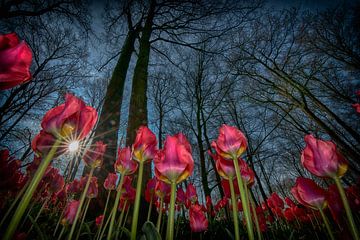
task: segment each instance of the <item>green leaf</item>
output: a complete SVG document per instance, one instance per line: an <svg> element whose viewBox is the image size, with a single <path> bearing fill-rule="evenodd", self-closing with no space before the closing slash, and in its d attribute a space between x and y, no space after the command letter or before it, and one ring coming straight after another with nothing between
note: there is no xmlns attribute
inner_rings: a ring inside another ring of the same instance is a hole
<svg viewBox="0 0 360 240"><path fill-rule="evenodd" d="M149 240L161 240L161 236L160 235L156 229L153 223L149 221L146 221L142 227L142 231L143 233L140 239Z"/></svg>
<svg viewBox="0 0 360 240"><path fill-rule="evenodd" d="M41 240L45 240L47 239L41 230L39 226L30 215L28 216L36 231L38 235Z"/></svg>

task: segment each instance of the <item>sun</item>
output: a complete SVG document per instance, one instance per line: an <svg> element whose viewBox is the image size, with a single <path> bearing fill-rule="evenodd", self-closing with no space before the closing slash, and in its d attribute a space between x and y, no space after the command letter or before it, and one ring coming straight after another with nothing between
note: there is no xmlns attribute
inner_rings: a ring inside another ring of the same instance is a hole
<svg viewBox="0 0 360 240"><path fill-rule="evenodd" d="M68 151L72 153L76 152L79 148L80 144L79 146L79 141L75 140L76 141L71 141L68 146Z"/></svg>

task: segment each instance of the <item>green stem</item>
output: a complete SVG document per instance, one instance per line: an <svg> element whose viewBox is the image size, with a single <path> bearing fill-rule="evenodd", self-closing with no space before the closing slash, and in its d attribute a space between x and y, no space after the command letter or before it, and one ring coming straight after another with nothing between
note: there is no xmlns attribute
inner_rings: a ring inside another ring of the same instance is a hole
<svg viewBox="0 0 360 240"><path fill-rule="evenodd" d="M45 158L40 164L26 191L19 204L13 216L4 236L3 240L8 240L12 239L13 235L14 234L23 215L28 206L33 195L47 168L49 164L53 158L55 154L57 149L61 142L61 140L57 139L54 143L49 152Z"/></svg>
<svg viewBox="0 0 360 240"><path fill-rule="evenodd" d="M78 232L76 238L76 240L80 237L81 230L86 216L88 209L91 199L92 198L88 198L86 203L84 211L82 217Z"/></svg>
<svg viewBox="0 0 360 240"><path fill-rule="evenodd" d="M60 240L66 228L67 227L63 226L59 236L58 239L59 240Z"/></svg>
<svg viewBox="0 0 360 240"><path fill-rule="evenodd" d="M101 240L109 223L112 215L113 215L113 212L111 211L109 216L107 220L101 233L99 238L97 238ZM104 219L105 221L105 218Z"/></svg>
<svg viewBox="0 0 360 240"><path fill-rule="evenodd" d="M337 187L339 191L345 210L348 220L350 224L350 229L354 239L357 240L359 240L359 234L355 225L354 219L348 202L347 199L345 192L338 177L335 177L334 179Z"/></svg>
<svg viewBox="0 0 360 240"><path fill-rule="evenodd" d="M335 237L334 237L329 224L328 220L323 211L320 207L319 209L320 213L325 225L327 231L329 235L331 240L335 240Z"/></svg>
<svg viewBox="0 0 360 240"><path fill-rule="evenodd" d="M247 197L246 196L246 192L244 184L242 180L240 169L238 162L238 159L235 157L233 157L233 160L235 168L236 175L240 193L243 210L246 222L247 232L248 232L248 236L250 240L254 240L254 235L253 228L252 224L250 211L248 206L249 206Z"/></svg>
<svg viewBox="0 0 360 240"><path fill-rule="evenodd" d="M163 198L160 198L159 213L156 226L157 231L160 232L161 220L162 216L163 202Z"/></svg>
<svg viewBox="0 0 360 240"><path fill-rule="evenodd" d="M118 186L116 197L113 207L112 212L110 224L108 234L107 239L110 240L112 236L112 233L115 222L117 210L119 203L119 202L121 195L122 187L125 177L126 176L121 176L120 182Z"/></svg>
<svg viewBox="0 0 360 240"><path fill-rule="evenodd" d="M65 211L66 207L64 207L62 211L59 219L57 223L56 227L54 231L53 236L55 236L58 228L62 219L63 215Z"/></svg>
<svg viewBox="0 0 360 240"><path fill-rule="evenodd" d="M126 212L124 221L123 222L122 228L123 227L122 229L121 227L120 234L120 238L118 239L122 239L123 229L124 228L128 217L128 212L129 214L130 207L129 207Z"/></svg>
<svg viewBox="0 0 360 240"><path fill-rule="evenodd" d="M255 220L255 224L258 237L259 240L263 239L262 238L262 235L259 224L258 218L257 216L255 203L253 197L252 198L251 194L248 194L252 210L253 215Z"/></svg>
<svg viewBox="0 0 360 240"><path fill-rule="evenodd" d="M103 213L103 220L100 225L97 232L95 240L96 238L97 240L100 235L102 228L104 222L107 209L108 203L110 198L111 192L111 190L109 190L108 193L105 206Z"/></svg>
<svg viewBox="0 0 360 240"><path fill-rule="evenodd" d="M232 207L233 219L235 234L235 239L238 240L240 239L239 230L238 215L237 202L236 200L234 187L233 180L231 177L228 181L229 181L230 188L231 198Z"/></svg>
<svg viewBox="0 0 360 240"><path fill-rule="evenodd" d="M136 240L137 228L139 211L140 207L140 201L142 182L144 165L144 161L140 161L139 163L139 167L137 183L136 193L135 204L134 208L133 215L131 230L131 240Z"/></svg>
<svg viewBox="0 0 360 240"><path fill-rule="evenodd" d="M30 181L27 181L27 182L20 191L17 195L15 199L16 200L13 200L11 205L8 209L1 221L0 226L1 227L5 221L8 216L11 212L20 198L23 194L29 184Z"/></svg>
<svg viewBox="0 0 360 240"><path fill-rule="evenodd" d="M35 217L34 222L36 223L42 212L49 199L50 198L47 198L42 205L39 211L38 212L37 216ZM30 233L34 226L34 225L33 223L27 233L28 234Z"/></svg>
<svg viewBox="0 0 360 240"><path fill-rule="evenodd" d="M174 238L174 227L175 209L176 190L176 182L172 182L171 185L171 189L170 206L168 219L167 230L167 240L173 240Z"/></svg>
<svg viewBox="0 0 360 240"><path fill-rule="evenodd" d="M79 206L78 207L73 224L72 225L69 236L68 235L68 240L72 240L72 236L74 233L76 225L82 209L82 206L84 202L86 196L90 183L94 170L94 168L91 168L84 190L80 198Z"/></svg>
<svg viewBox="0 0 360 240"><path fill-rule="evenodd" d="M116 234L115 240L116 239L118 239L119 230L121 229L122 222L124 217L124 213L127 205L127 199L125 202L119 218L118 223Z"/></svg>
<svg viewBox="0 0 360 240"><path fill-rule="evenodd" d="M147 221L151 220L150 219L152 209L153 197L153 192L151 195L151 199L149 205L148 213L147 217Z"/></svg>

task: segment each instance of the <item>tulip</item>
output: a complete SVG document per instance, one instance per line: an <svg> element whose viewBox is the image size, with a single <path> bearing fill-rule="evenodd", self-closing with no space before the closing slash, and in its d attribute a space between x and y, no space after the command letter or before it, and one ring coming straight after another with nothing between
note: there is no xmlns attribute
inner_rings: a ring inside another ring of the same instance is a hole
<svg viewBox="0 0 360 240"><path fill-rule="evenodd" d="M115 170L123 175L130 175L136 172L138 165L132 158L131 150L130 147L126 147L124 148L119 148L118 151L118 157L114 165Z"/></svg>
<svg viewBox="0 0 360 240"><path fill-rule="evenodd" d="M313 180L307 178L299 177L298 176L295 186L290 190L296 200L303 205L310 208L319 210L324 222L329 235L331 239L335 239L333 235L328 221L323 211L323 210L328 204L326 191L317 185Z"/></svg>
<svg viewBox="0 0 360 240"><path fill-rule="evenodd" d="M247 147L247 141L245 136L240 130L235 127L230 126L223 124L219 130L219 135L216 141L213 141L211 145L214 149L218 155L227 160L232 161L235 169L236 177L238 184L242 201L247 230L249 239L252 240L254 239L253 227L252 224L250 208L246 185L243 181L241 174L241 169L239 163L239 159L245 151Z"/></svg>
<svg viewBox="0 0 360 240"><path fill-rule="evenodd" d="M217 140L212 142L212 146L219 155L226 159L229 159L238 158L243 154L246 149L247 145L247 141L245 135L239 130L235 127L229 126L225 124L223 124L219 130L219 135Z"/></svg>
<svg viewBox="0 0 360 240"><path fill-rule="evenodd" d="M272 193L271 196L267 199L267 203L270 208L277 208L284 209L284 202L279 196L276 192Z"/></svg>
<svg viewBox="0 0 360 240"><path fill-rule="evenodd" d="M71 201L70 201L66 207L66 208L62 222L63 225L72 224L73 224L76 214L77 210L79 206L79 201L73 200Z"/></svg>
<svg viewBox="0 0 360 240"><path fill-rule="evenodd" d="M208 228L208 221L204 213L201 209L201 206L197 204L191 206L189 212L190 227L192 232L199 232L206 231Z"/></svg>
<svg viewBox="0 0 360 240"><path fill-rule="evenodd" d="M151 220L150 219L151 212L154 199L155 194L155 190L156 182L157 182L155 177L148 181L146 185L145 195L145 199L148 203L149 201L149 206L147 218L147 221Z"/></svg>
<svg viewBox="0 0 360 240"><path fill-rule="evenodd" d="M194 166L194 162L191 153L191 149L189 144L187 140L183 134L180 133L174 136L167 136L166 141L165 139L164 149L157 154L154 160L155 170L155 174L158 179L170 184L174 183L175 184L179 183L185 179L192 174Z"/></svg>
<svg viewBox="0 0 360 240"><path fill-rule="evenodd" d="M100 227L102 224L104 219L104 215L98 215L100 216L96 217L95 223L97 227Z"/></svg>
<svg viewBox="0 0 360 240"><path fill-rule="evenodd" d="M332 184L328 189L328 206L331 214L334 220L340 225L343 214L343 210L344 210L342 205L341 198L337 189L336 185Z"/></svg>
<svg viewBox="0 0 360 240"><path fill-rule="evenodd" d="M85 138L94 126L97 120L97 114L96 109L89 106L86 106L84 102L78 98L70 94L66 94L65 99L65 103L50 110L46 113L41 123L43 130L50 134L54 135L54 137L70 141L77 140L81 140Z"/></svg>
<svg viewBox="0 0 360 240"><path fill-rule="evenodd" d="M241 176L243 180L244 183L249 187L253 186L254 182L255 175L253 171L244 160L240 159L242 161L238 161L240 162L240 166Z"/></svg>
<svg viewBox="0 0 360 240"><path fill-rule="evenodd" d="M135 204L133 214L131 230L131 240L136 240L137 225L140 206L140 199L142 183L143 171L144 167L144 163L149 161L154 158L157 151L157 142L155 134L145 126L141 126L137 131L137 135L136 136L135 141L132 147L133 151L133 156L135 160L139 162L139 169L138 173L137 186Z"/></svg>
<svg viewBox="0 0 360 240"><path fill-rule="evenodd" d="M346 172L348 168L348 161L341 155L337 149L335 144L330 141L324 141L317 139L311 135L306 135L305 138L306 146L302 153L301 158L301 162L306 169L315 175L319 177L328 177L333 178L339 191L341 199L343 203L350 227L354 239L360 239L358 231L356 226L354 220L345 192L340 181L340 179Z"/></svg>
<svg viewBox="0 0 360 240"><path fill-rule="evenodd" d="M197 194L196 189L192 183L190 183L187 185L186 194L186 198L189 203L189 204L186 205L190 205L190 203L194 204L195 203L198 201L198 197ZM189 208L189 206L186 207Z"/></svg>
<svg viewBox="0 0 360 240"><path fill-rule="evenodd" d="M155 170L155 175L157 179L165 182L171 185L171 189L170 206L168 222L167 229L167 239L173 239L174 232L174 228L175 202L176 184L180 183L191 175L193 171L194 166L194 162L192 157L191 148L189 143L186 138L183 134L179 133L179 134L172 136L167 136L165 141L163 150L159 151L154 160Z"/></svg>
<svg viewBox="0 0 360 240"><path fill-rule="evenodd" d="M107 177L104 182L104 188L109 191L114 190L115 190L118 177L117 174L113 173L109 173Z"/></svg>
<svg viewBox="0 0 360 240"><path fill-rule="evenodd" d="M296 207L296 205L289 197L285 197L285 201L287 205L291 208Z"/></svg>
<svg viewBox="0 0 360 240"><path fill-rule="evenodd" d="M141 126L137 131L137 133L135 141L133 145L133 149L134 159L137 161L141 162L145 162L150 160L153 159L157 151L157 142L155 134L149 129L145 126Z"/></svg>
<svg viewBox="0 0 360 240"><path fill-rule="evenodd" d="M176 199L176 203L179 205L184 205L186 201L187 200L186 195L182 188L181 187L177 189Z"/></svg>
<svg viewBox="0 0 360 240"><path fill-rule="evenodd" d="M97 177L92 177L90 181L89 187L86 195L87 198L96 198L98 194L98 188Z"/></svg>
<svg viewBox="0 0 360 240"><path fill-rule="evenodd" d="M78 179L74 179L72 182L68 183L66 187L66 191L70 194L73 194L74 195L80 192L80 181Z"/></svg>
<svg viewBox="0 0 360 240"><path fill-rule="evenodd" d="M224 192L225 197L227 198L231 198L230 188L229 181L230 180L226 180L224 178L221 182L222 187ZM233 181L234 187L234 192L236 197L240 195L240 193L236 179L231 180Z"/></svg>
<svg viewBox="0 0 360 240"><path fill-rule="evenodd" d="M83 159L87 166L88 166L91 168L97 168L101 166L103 161L103 157L106 150L106 145L101 141L99 141L95 143L95 147L96 148L92 149L91 148L86 151L83 157Z"/></svg>
<svg viewBox="0 0 360 240"><path fill-rule="evenodd" d="M330 141L325 141L317 139L311 135L306 135L305 138L306 146L301 155L301 162L304 167L313 174L319 177L332 177L330 178L338 177L342 177L346 172L348 168L348 163L346 159L338 152L335 144Z"/></svg>
<svg viewBox="0 0 360 240"><path fill-rule="evenodd" d="M20 42L15 32L10 34L0 35L0 90L10 89L20 84L22 84L31 80L30 66L32 61L32 53L30 47L23 41Z"/></svg>

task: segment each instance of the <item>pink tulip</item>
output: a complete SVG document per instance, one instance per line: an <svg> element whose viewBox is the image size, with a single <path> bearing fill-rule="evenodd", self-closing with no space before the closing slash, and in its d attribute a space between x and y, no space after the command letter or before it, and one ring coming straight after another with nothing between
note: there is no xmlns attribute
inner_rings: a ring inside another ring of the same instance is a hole
<svg viewBox="0 0 360 240"><path fill-rule="evenodd" d="M115 190L118 177L117 174L113 173L109 173L107 177L104 182L104 188L109 191L110 190Z"/></svg>
<svg viewBox="0 0 360 240"><path fill-rule="evenodd" d="M159 151L154 160L155 170L155 176L160 180L169 183L179 183L187 178L192 174L194 167L194 162L192 156L190 145L186 138L183 134L179 133L179 134L172 136L167 136L165 142L163 150Z"/></svg>
<svg viewBox="0 0 360 240"><path fill-rule="evenodd" d="M64 139L65 141L78 140L82 140L87 136L94 126L97 120L97 114L96 109L89 106L86 106L84 102L78 98L70 94L66 94L65 103L61 105L51 109L46 113L42 120L41 125L44 131L53 135L57 138Z"/></svg>
<svg viewBox="0 0 360 240"><path fill-rule="evenodd" d="M327 200L327 194L325 190L317 185L313 180L307 178L299 177L298 177L295 185L291 190L291 192L296 200L303 205L314 209L325 209L328 203Z"/></svg>
<svg viewBox="0 0 360 240"><path fill-rule="evenodd" d="M35 136L32 141L31 146L36 155L40 157L45 157L49 152L54 144L56 140L54 136L53 135L48 133L41 129L40 133ZM54 156L54 158L58 157L66 151L64 147L60 146L57 150Z"/></svg>
<svg viewBox="0 0 360 240"><path fill-rule="evenodd" d="M330 141L324 141L317 139L311 135L306 135L305 138L306 146L301 155L301 162L304 167L313 174L319 177L331 177L331 178L343 176L346 172L348 168L348 162L338 151L335 144Z"/></svg>
<svg viewBox="0 0 360 240"><path fill-rule="evenodd" d="M157 151L157 142L155 134L147 127L145 126L141 126L137 131L137 133L135 141L133 145L133 152L134 158L135 160L141 162L139 161L145 162L150 160L153 159Z"/></svg>
<svg viewBox="0 0 360 240"><path fill-rule="evenodd" d="M70 201L66 207L62 221L62 223L63 225L72 224L75 218L77 210L79 206L79 201L73 200L71 201Z"/></svg>
<svg viewBox="0 0 360 240"><path fill-rule="evenodd" d="M190 227L192 232L199 232L206 231L208 227L208 221L200 205L196 204L191 206L189 212Z"/></svg>
<svg viewBox="0 0 360 240"><path fill-rule="evenodd" d="M86 195L87 198L96 198L98 194L98 188L97 177L92 177L90 181L89 187Z"/></svg>
<svg viewBox="0 0 360 240"><path fill-rule="evenodd" d="M171 186L168 184L162 181L157 181L156 184L155 190L155 194L160 198L165 198L165 197L170 195Z"/></svg>
<svg viewBox="0 0 360 240"><path fill-rule="evenodd" d="M245 136L240 130L235 127L229 126L225 124L224 124L220 127L219 131L219 135L216 141L213 141L211 145L219 155L226 159L228 159L239 158L243 153L246 149L247 145L247 141Z"/></svg>
<svg viewBox="0 0 360 240"><path fill-rule="evenodd" d="M30 47L23 41L20 42L15 32L10 34L0 35L0 90L10 89L20 84L27 82L31 79L30 67L32 60L32 53Z"/></svg>
<svg viewBox="0 0 360 240"><path fill-rule="evenodd" d="M116 161L114 165L115 170L123 175L130 175L136 172L136 171L138 167L138 163L133 160L130 147L126 147L124 148L119 148L118 151L118 156Z"/></svg>

